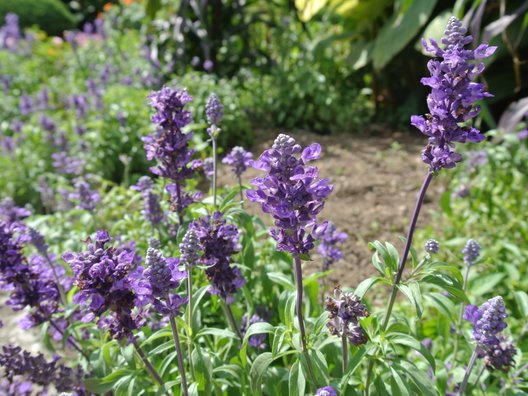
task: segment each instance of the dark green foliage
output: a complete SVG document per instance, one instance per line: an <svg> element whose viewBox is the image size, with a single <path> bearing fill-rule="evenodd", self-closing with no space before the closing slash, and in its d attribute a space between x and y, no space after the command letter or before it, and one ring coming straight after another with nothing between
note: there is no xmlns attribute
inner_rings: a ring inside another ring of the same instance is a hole
<svg viewBox="0 0 528 396"><path fill-rule="evenodd" d="M75 18L59 0L0 0L0 19L3 21L7 13L14 13L18 15L20 19L20 23L21 27L29 27L36 25L50 35L60 35L65 30L71 29L75 27Z"/></svg>

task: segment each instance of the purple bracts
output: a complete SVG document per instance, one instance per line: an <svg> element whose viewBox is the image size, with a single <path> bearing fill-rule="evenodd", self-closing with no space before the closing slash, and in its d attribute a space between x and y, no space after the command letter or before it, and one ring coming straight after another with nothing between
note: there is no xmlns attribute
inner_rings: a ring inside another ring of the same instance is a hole
<svg viewBox="0 0 528 396"><path fill-rule="evenodd" d="M247 167L251 165L251 161L253 157L252 153L245 150L239 146L235 146L231 151L221 162L225 164L230 165L233 172L238 178L246 171Z"/></svg>
<svg viewBox="0 0 528 396"><path fill-rule="evenodd" d="M334 291L334 298L330 297L326 298L325 310L329 312L329 321L327 327L332 335L340 336L345 336L353 344L357 346L367 342L367 338L365 333L359 324L359 318L367 317L370 315L367 309L358 296L350 293L344 293L340 288L336 287Z"/></svg>
<svg viewBox="0 0 528 396"><path fill-rule="evenodd" d="M317 249L317 250L323 259L323 270L328 270L331 265L343 258L343 253L337 246L345 241L348 237L346 233L338 231L334 223L330 221L326 221L315 228L314 233L315 237L321 241Z"/></svg>
<svg viewBox="0 0 528 396"><path fill-rule="evenodd" d="M166 314L178 315L182 306L187 302L187 299L173 293L172 290L178 288L187 275L185 271L178 270L180 263L179 259L171 258L165 258L159 249L157 249L158 241L152 240L147 251L146 262L146 268L139 267L135 274L131 275L135 279L134 283L138 298L138 305L142 306L151 303L155 311Z"/></svg>
<svg viewBox="0 0 528 396"><path fill-rule="evenodd" d="M91 189L90 185L85 179L81 178L74 179L75 190L69 194L69 200L76 202L76 208L88 211L93 212L100 200L100 196L98 192Z"/></svg>
<svg viewBox="0 0 528 396"><path fill-rule="evenodd" d="M429 138L428 144L422 153L422 160L430 166L431 171L438 171L443 168L452 168L463 159L461 155L454 150L454 143L477 142L485 141L485 136L471 126L460 126L479 114L480 109L473 106L476 101L491 96L485 89L483 84L473 82L484 69L484 64L480 63L476 64L468 62L491 56L496 48L483 44L479 45L474 51L463 48L473 41L471 36L465 36L467 30L457 18L451 17L447 25L442 43L446 46L442 50L434 40L430 40L430 46L423 39L422 44L427 51L431 53L436 57L428 62L428 68L432 77L422 78L422 84L431 87L431 92L428 96L427 102L430 113L423 116L411 116L411 123Z"/></svg>
<svg viewBox="0 0 528 396"><path fill-rule="evenodd" d="M223 298L228 303L232 301L232 295L246 282L239 269L231 265L232 256L239 251L241 247L239 243L239 233L235 225L227 224L220 212L215 212L212 217L207 217L193 222L189 227L195 232L200 244L201 249L203 253L200 258L199 263L207 267L205 272L211 284L209 291L212 294L216 294Z"/></svg>
<svg viewBox="0 0 528 396"><path fill-rule="evenodd" d="M253 162L252 167L268 173L263 177L254 178L251 182L257 189L247 191L247 196L249 200L260 203L263 211L272 215L275 220L275 227L270 230L270 234L278 243L278 250L290 252L294 254L307 254L314 246L314 237L308 230L316 226L316 217L324 207L324 199L331 193L333 186L329 184L328 179L318 179L318 168L305 164L320 157L321 147L318 143L312 144L304 149L292 138L281 133L275 141L271 149L264 151L258 160Z"/></svg>
<svg viewBox="0 0 528 396"><path fill-rule="evenodd" d="M33 256L28 264L22 252L22 244L30 240L20 224L0 222L0 288L9 292L9 297L5 304L17 312L29 306L30 312L19 322L22 328L27 329L43 323L59 310L59 291L50 271L41 256Z"/></svg>
<svg viewBox="0 0 528 396"><path fill-rule="evenodd" d="M507 326L505 320L507 315L504 302L501 296L496 296L478 307L471 305L466 306L464 315L464 319L470 321L473 326L473 337L477 344L477 352L479 357L484 359L485 364L491 369L498 369L506 371L513 365L513 358L517 352L514 347L501 333Z"/></svg>
<svg viewBox="0 0 528 396"><path fill-rule="evenodd" d="M193 228L189 228L183 238L179 246L180 252L180 260L181 264L188 268L188 267L192 267L197 265L200 258L199 254L200 250L200 242L196 233Z"/></svg>
<svg viewBox="0 0 528 396"><path fill-rule="evenodd" d="M4 345L0 354L0 367L4 367L3 374L6 382L0 383L0 395L4 389L7 391L6 395L33 395L33 384L43 387L43 391L37 394L46 396L51 389L46 389L52 385L55 391L62 392L74 392L76 396L88 395L84 388L82 382L84 374L80 367L73 369L58 363L58 357L48 362L42 354L38 354L34 357L28 351L23 351L20 347L11 345Z"/></svg>
<svg viewBox="0 0 528 396"><path fill-rule="evenodd" d="M317 389L315 396L337 396L337 392L336 391L333 387L329 386L325 386L325 387Z"/></svg>
<svg viewBox="0 0 528 396"><path fill-rule="evenodd" d="M86 242L88 250L83 252L75 253L69 252L63 255L63 259L70 265L74 274L74 282L79 291L73 297L74 302L82 305L87 312L81 320L87 323L99 316L98 324L100 328L108 329L113 338L120 339L126 337L131 338L133 330L141 326L141 318L132 311L135 306L136 293L133 287L133 280L130 274L138 259L136 252L128 247L121 249L107 246L111 239L107 231L101 230L96 233L94 242L90 237ZM109 316L103 316L109 310Z"/></svg>

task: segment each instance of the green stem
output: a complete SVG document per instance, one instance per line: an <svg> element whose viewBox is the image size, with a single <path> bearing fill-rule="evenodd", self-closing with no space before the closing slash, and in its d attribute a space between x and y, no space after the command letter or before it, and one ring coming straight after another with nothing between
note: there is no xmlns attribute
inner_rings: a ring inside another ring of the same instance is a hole
<svg viewBox="0 0 528 396"><path fill-rule="evenodd" d="M145 365L146 368L149 373L158 384L165 394L169 395L170 394L166 391L164 382L155 368L151 363L139 344L138 344L136 339L134 339L133 344L138 354Z"/></svg>
<svg viewBox="0 0 528 396"><path fill-rule="evenodd" d="M399 263L398 270L394 279L391 294L381 329L384 333L388 325L399 288L398 287L402 277L407 259L412 243L414 233L421 208L422 207L426 192L432 179L434 174L428 171L418 195L409 226L404 250ZM367 381L365 387L366 395L368 395L374 362L372 359L369 363L367 375Z"/></svg>
<svg viewBox="0 0 528 396"><path fill-rule="evenodd" d="M67 302L66 294L62 285L60 281L60 279L56 271L55 266L52 262L47 251L43 254L43 255L49 266L53 274L59 293L61 301L64 306L66 306Z"/></svg>
<svg viewBox="0 0 528 396"><path fill-rule="evenodd" d="M244 208L244 204L243 189L241 178L241 176L239 175L237 175L239 188L241 190L239 190L241 205L242 208Z"/></svg>
<svg viewBox="0 0 528 396"><path fill-rule="evenodd" d="M346 372L348 367L348 344L345 335L343 334L341 338L342 344L342 368L343 374L344 376Z"/></svg>
<svg viewBox="0 0 528 396"><path fill-rule="evenodd" d="M179 336L177 327L175 319L173 313L169 316L175 347L176 347L178 366L180 371L181 377L181 385L184 396L188 396L188 389L183 358Z"/></svg>
<svg viewBox="0 0 528 396"><path fill-rule="evenodd" d="M223 299L222 300L222 305L228 319L229 324L234 333L237 334L240 340L244 339L243 338L237 325L233 314L229 304Z"/></svg>
<svg viewBox="0 0 528 396"><path fill-rule="evenodd" d="M192 308L193 310L192 297L192 266L187 266L186 290L188 299L187 310L188 341L187 343L188 357L190 365L191 374L194 380L195 376L194 373L194 369L192 361L192 343L193 337L192 339L193 333L193 315Z"/></svg>
<svg viewBox="0 0 528 396"><path fill-rule="evenodd" d="M304 325L303 314L302 312L303 298L302 266L301 260L297 254L294 254L295 270L295 276L297 293L296 304L296 310L301 336L302 347L307 363L309 377L313 384L316 384L316 379L314 374L312 362L308 352L307 344L306 339L306 333Z"/></svg>
<svg viewBox="0 0 528 396"><path fill-rule="evenodd" d="M217 150L216 139L214 135L217 131L215 130L212 135L212 139L213 161L213 177L212 186L213 192L212 190L213 198L213 212L216 211L217 197Z"/></svg>
<svg viewBox="0 0 528 396"><path fill-rule="evenodd" d="M458 320L455 331L455 336L453 354L452 361L453 359L453 368L456 362L459 345L459 339L461 331L462 324L464 311L464 305L462 305L460 309ZM470 266L467 264L463 282L463 290L465 291L467 287L467 283L469 275ZM455 385L453 383L453 388Z"/></svg>
<svg viewBox="0 0 528 396"><path fill-rule="evenodd" d="M477 350L476 347L471 356L468 366L466 369L462 383L459 388L458 395L461 396L463 395L466 387L469 380L469 378L474 367L477 357Z"/></svg>

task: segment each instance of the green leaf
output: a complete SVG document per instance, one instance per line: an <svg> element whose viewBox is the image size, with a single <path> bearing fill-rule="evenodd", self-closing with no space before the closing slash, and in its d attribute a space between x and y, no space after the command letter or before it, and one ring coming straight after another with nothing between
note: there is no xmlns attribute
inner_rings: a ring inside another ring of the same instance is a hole
<svg viewBox="0 0 528 396"><path fill-rule="evenodd" d="M302 366L298 359L293 365L290 370L288 383L289 391L289 395L304 395L305 393L306 381Z"/></svg>
<svg viewBox="0 0 528 396"><path fill-rule="evenodd" d="M415 350L421 354L428 362L433 370L433 372L436 371L436 366L435 361L433 357L427 348L418 341L409 335L401 333L391 333L387 338L391 342L395 344L407 346Z"/></svg>
<svg viewBox="0 0 528 396"><path fill-rule="evenodd" d="M408 387L395 369L390 366L388 367L390 370L392 375L391 382L391 388L393 392L393 395L398 396L408 396L410 395L407 389Z"/></svg>
<svg viewBox="0 0 528 396"><path fill-rule="evenodd" d="M205 393L207 395L211 395L213 388L213 381L212 383L213 373L212 364L207 351L202 350L202 348L196 345L193 350L191 359L192 359L194 371L195 377L194 375L195 380L198 384L198 390Z"/></svg>
<svg viewBox="0 0 528 396"><path fill-rule="evenodd" d="M516 291L514 294L516 302L517 302L517 306L521 314L521 316L525 318L528 317L528 295L526 292L522 291Z"/></svg>
<svg viewBox="0 0 528 396"><path fill-rule="evenodd" d="M431 305L448 318L452 321L458 320L456 318L457 313L456 308L454 304L450 299L443 295L439 293L435 292L425 293L424 297L427 301Z"/></svg>
<svg viewBox="0 0 528 396"><path fill-rule="evenodd" d="M270 324L266 322L258 322L253 324L247 329L247 330L243 340L243 344L246 345L250 337L254 335L261 334L267 334L272 333L275 331L275 327Z"/></svg>
<svg viewBox="0 0 528 396"><path fill-rule="evenodd" d="M465 303L470 303L466 295L462 289L462 285L455 279L451 278L445 274L441 273L435 274L424 277L423 282L435 285L446 291L456 298Z"/></svg>
<svg viewBox="0 0 528 396"><path fill-rule="evenodd" d="M387 21L375 41L372 53L373 65L375 69L380 70L390 62L394 56L400 52L416 35L420 29L428 20L438 0L431 0L427 1L419 0L414 0L406 10L402 8Z"/></svg>
<svg viewBox="0 0 528 396"><path fill-rule="evenodd" d="M371 277L373 278L368 278L364 280L358 285L354 291L354 294L361 298L362 298L371 287L378 282L384 278L376 277Z"/></svg>
<svg viewBox="0 0 528 396"><path fill-rule="evenodd" d="M291 278L285 274L281 272L270 272L268 273L267 274L268 278L273 282L282 286L289 290L295 290L295 286Z"/></svg>
<svg viewBox="0 0 528 396"><path fill-rule="evenodd" d="M427 375L412 364L403 360L399 363L393 363L393 367L400 372L406 373L419 390L421 395L426 396L438 396L438 392L435 391L435 387L433 382Z"/></svg>
<svg viewBox="0 0 528 396"><path fill-rule="evenodd" d="M360 365L364 356L367 354L367 349L363 346L361 346L351 358L349 362L347 373L342 377L341 382L341 387L345 386L348 382L356 370Z"/></svg>
<svg viewBox="0 0 528 396"><path fill-rule="evenodd" d="M258 395L262 394L261 387L263 377L270 364L273 362L273 358L271 352L265 352L256 358L251 366L250 373L250 379L252 392L254 395Z"/></svg>
<svg viewBox="0 0 528 396"><path fill-rule="evenodd" d="M208 335L210 335L223 338L227 338L238 339L238 335L237 335L232 331L229 329L208 328L206 327L198 332L196 335L198 337Z"/></svg>
<svg viewBox="0 0 528 396"><path fill-rule="evenodd" d="M422 316L423 311L422 296L420 289L420 287L417 282L411 282L408 284L401 284L397 286L404 295L408 298L410 302L414 307L418 318Z"/></svg>
<svg viewBox="0 0 528 396"><path fill-rule="evenodd" d="M501 281L505 276L505 274L500 272L485 274L471 279L471 281L469 284L469 289L473 295L477 296L481 296L492 291Z"/></svg>

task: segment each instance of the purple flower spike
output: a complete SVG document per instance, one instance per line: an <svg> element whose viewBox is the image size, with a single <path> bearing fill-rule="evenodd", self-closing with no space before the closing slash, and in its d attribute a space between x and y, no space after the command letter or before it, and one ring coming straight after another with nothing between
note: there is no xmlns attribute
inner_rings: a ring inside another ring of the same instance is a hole
<svg viewBox="0 0 528 396"><path fill-rule="evenodd" d="M463 158L459 153L455 152L454 143L479 142L485 140L485 136L473 127L462 125L479 114L480 109L473 106L476 101L493 95L486 92L483 84L473 82L484 69L484 64L469 62L490 56L496 48L483 44L473 51L463 48L474 40L470 36L466 36L466 29L457 18L451 17L447 25L442 43L446 46L442 50L437 43L432 39L428 45L425 40L421 43L427 51L436 57L428 62L428 66L431 76L421 80L422 84L431 87L431 92L428 96L427 102L430 113L423 116L411 116L411 123L430 139L422 154L423 161L430 166L431 171L438 171L443 168L452 168Z"/></svg>
<svg viewBox="0 0 528 396"><path fill-rule="evenodd" d="M243 315L241 323L240 332L242 336L245 336L248 327L255 323L265 322L266 321L257 314L253 314L248 323L248 317L247 313ZM261 334L256 334L250 337L249 336L248 345L260 349L266 349L267 345L266 342L267 336L266 332Z"/></svg>
<svg viewBox="0 0 528 396"><path fill-rule="evenodd" d="M476 260L480 254L481 247L480 246L475 240L471 239L469 240L468 240L466 244L462 250L462 252L464 256L464 262L469 266L473 265Z"/></svg>
<svg viewBox="0 0 528 396"><path fill-rule="evenodd" d="M233 172L238 178L246 171L247 167L251 165L251 162L253 157L252 153L245 150L239 146L235 146L231 151L222 161L222 163L230 165Z"/></svg>
<svg viewBox="0 0 528 396"><path fill-rule="evenodd" d="M224 116L224 108L219 98L215 93L211 93L206 102L206 113L207 121L212 125L219 126Z"/></svg>
<svg viewBox="0 0 528 396"><path fill-rule="evenodd" d="M336 391L333 387L329 386L325 386L325 387L317 389L315 396L337 396L337 392Z"/></svg>
<svg viewBox="0 0 528 396"><path fill-rule="evenodd" d="M178 288L187 275L185 271L179 271L180 260L173 258L165 258L158 248L159 242L156 240L151 240L150 245L147 251L146 262L146 269L139 267L137 271L132 276L134 280L134 287L136 290L138 298L138 305L142 306L151 303L155 311L165 314L179 315L182 306L187 302L187 299L173 293L172 290Z"/></svg>
<svg viewBox="0 0 528 396"><path fill-rule="evenodd" d="M69 199L76 202L76 208L88 211L93 212L100 200L100 196L99 193L91 188L89 183L83 178L78 178L74 181L75 191L69 195Z"/></svg>
<svg viewBox="0 0 528 396"><path fill-rule="evenodd" d="M0 201L0 220L3 220L9 223L17 222L31 215L31 211L28 209L20 207L17 207L13 199L8 196Z"/></svg>
<svg viewBox="0 0 528 396"><path fill-rule="evenodd" d="M197 164L192 159L194 151L188 148L188 143L192 138L192 132L185 133L181 130L192 121L190 112L184 109L185 105L191 101L192 97L184 90L176 90L164 86L160 91L153 92L149 97L150 103L156 113L151 118L157 129L155 133L143 138L144 145L148 160L157 159L158 166L150 168L151 172L161 177L169 179L173 182L167 189L171 195L172 207L180 214L186 206L194 200L192 196L185 194L182 190L182 182L192 177Z"/></svg>
<svg viewBox="0 0 528 396"><path fill-rule="evenodd" d="M477 344L477 356L484 359L484 362L490 370L497 369L506 372L513 366L513 359L516 353L516 349L513 345L504 335L500 334L507 326L505 322L507 315L504 302L501 296L496 296L486 302L479 307L469 305L465 308L464 319L470 321L473 326L473 338Z"/></svg>
<svg viewBox="0 0 528 396"><path fill-rule="evenodd" d="M239 269L231 265L233 255L239 251L241 247L239 243L239 232L235 226L227 223L222 217L221 212L215 212L212 217L208 217L192 222L189 228L194 231L200 243L201 249L203 253L200 258L199 263L207 267L205 272L211 284L209 292L220 296L228 303L232 302L232 296L246 282Z"/></svg>
<svg viewBox="0 0 528 396"><path fill-rule="evenodd" d="M63 255L63 259L69 264L74 274L74 283L79 288L73 299L75 303L81 304L85 314L81 321L88 322L98 318L98 324L99 328L108 330L113 338L119 339L126 338L131 339L133 330L141 327L143 322L141 314L134 310L140 292L134 288L136 284L131 274L139 259L134 250L128 247L120 246L116 248L106 245L112 240L106 230L101 230L96 233L94 240L87 238L87 251L76 253L69 252Z"/></svg>
<svg viewBox="0 0 528 396"><path fill-rule="evenodd" d="M298 254L307 254L314 246L315 238L310 231L316 227L316 217L324 207L324 199L331 193L333 186L329 184L328 179L318 179L318 168L311 166L306 166L306 161L312 161L320 156L320 145L314 144L304 150L292 137L280 133L271 149L265 150L257 161L253 161L252 166L256 169L268 172L265 176L256 178L250 182L257 188L246 192L249 200L260 203L263 211L272 215L275 220L275 227L270 230L270 234L278 243L278 250Z"/></svg>

